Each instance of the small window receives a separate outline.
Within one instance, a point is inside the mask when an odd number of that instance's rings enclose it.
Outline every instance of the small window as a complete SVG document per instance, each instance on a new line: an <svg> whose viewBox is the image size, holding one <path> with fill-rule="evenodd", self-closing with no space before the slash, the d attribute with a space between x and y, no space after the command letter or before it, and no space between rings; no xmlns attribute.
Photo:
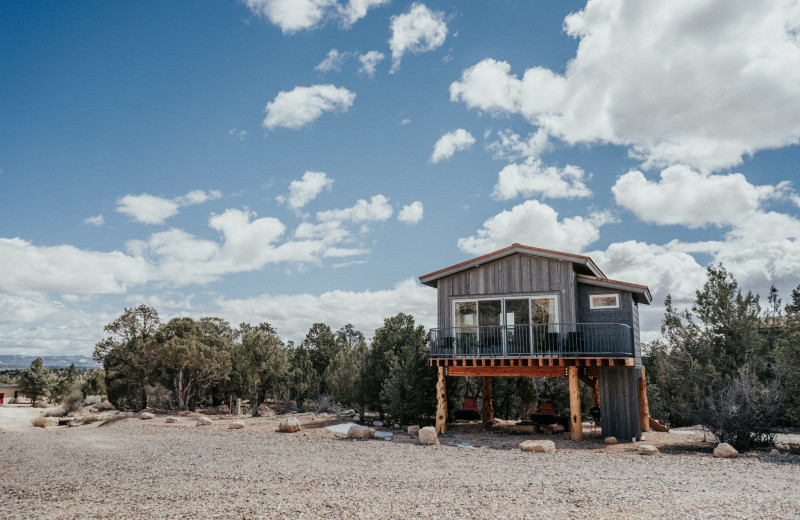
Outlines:
<svg viewBox="0 0 800 520"><path fill-rule="evenodd" d="M590 294L590 309L594 310L605 309L614 309L619 308L619 295L615 293L613 294Z"/></svg>

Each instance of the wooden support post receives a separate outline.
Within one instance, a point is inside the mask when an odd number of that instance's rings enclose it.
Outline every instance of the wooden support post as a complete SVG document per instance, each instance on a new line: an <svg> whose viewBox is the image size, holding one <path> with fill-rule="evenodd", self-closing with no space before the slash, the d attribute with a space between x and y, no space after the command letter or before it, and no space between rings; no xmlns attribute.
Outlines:
<svg viewBox="0 0 800 520"><path fill-rule="evenodd" d="M599 375L594 378L592 387L593 391L593 398L594 406L598 407L600 406L600 402L599 379Z"/></svg>
<svg viewBox="0 0 800 520"><path fill-rule="evenodd" d="M490 377L483 376L482 379L482 394L483 398L482 402L481 417L483 423L489 423L494 420L493 399L492 381Z"/></svg>
<svg viewBox="0 0 800 520"><path fill-rule="evenodd" d="M644 432L650 431L650 419L649 408L646 391L646 384L645 369L644 365L641 369L641 374L638 381L640 415L641 427L641 431Z"/></svg>
<svg viewBox="0 0 800 520"><path fill-rule="evenodd" d="M445 367L440 366L438 369L438 379L436 387L437 395L437 408L435 424L435 429L438 434L446 434L447 430L447 417L448 413L447 408L447 402L445 378Z"/></svg>
<svg viewBox="0 0 800 520"><path fill-rule="evenodd" d="M578 375L578 367L571 365L568 369L568 377L570 400L570 418L571 436L572 440L579 441L583 439L582 423L580 405L580 393Z"/></svg>

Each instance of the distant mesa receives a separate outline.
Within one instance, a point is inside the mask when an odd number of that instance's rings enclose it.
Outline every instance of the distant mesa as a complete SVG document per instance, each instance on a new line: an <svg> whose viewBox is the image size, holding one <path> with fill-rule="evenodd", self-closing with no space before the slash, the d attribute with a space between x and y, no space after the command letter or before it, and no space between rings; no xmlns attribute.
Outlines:
<svg viewBox="0 0 800 520"><path fill-rule="evenodd" d="M16 369L29 368L32 361L37 357L41 357L45 368L68 368L73 362L78 369L95 368L102 368L102 365L93 360L90 356L42 356L20 355L0 355L0 370L11 370Z"/></svg>

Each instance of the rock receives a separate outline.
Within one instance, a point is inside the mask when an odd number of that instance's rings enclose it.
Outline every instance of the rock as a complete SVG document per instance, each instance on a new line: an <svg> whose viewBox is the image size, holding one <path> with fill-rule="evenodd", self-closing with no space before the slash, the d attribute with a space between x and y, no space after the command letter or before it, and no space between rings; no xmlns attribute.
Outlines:
<svg viewBox="0 0 800 520"><path fill-rule="evenodd" d="M384 423L381 421L374 421L372 425L379 428L384 426Z"/></svg>
<svg viewBox="0 0 800 520"><path fill-rule="evenodd" d="M229 405L222 404L219 409L220 413L225 414L231 413L230 412L230 408L227 406Z"/></svg>
<svg viewBox="0 0 800 520"><path fill-rule="evenodd" d="M436 432L434 427L430 426L422 428L418 431L419 443L429 445L438 445L439 443L438 436Z"/></svg>
<svg viewBox="0 0 800 520"><path fill-rule="evenodd" d="M229 425L229 429L241 429L245 428L245 423L242 421L234 421Z"/></svg>
<svg viewBox="0 0 800 520"><path fill-rule="evenodd" d="M789 450L789 446L785 444L780 443L776 443L775 446L776 449L785 451L788 450Z"/></svg>
<svg viewBox="0 0 800 520"><path fill-rule="evenodd" d="M552 435L560 434L565 432L565 428L558 424L554 424L550 425L542 426L541 431L543 434Z"/></svg>
<svg viewBox="0 0 800 520"><path fill-rule="evenodd" d="M292 433L297 432L301 429L298 419L293 417L289 417L281 420L279 424L278 431L288 433Z"/></svg>
<svg viewBox="0 0 800 520"><path fill-rule="evenodd" d="M397 429L401 428L401 425L399 423L395 423L393 426L393 428Z"/></svg>
<svg viewBox="0 0 800 520"><path fill-rule="evenodd" d="M212 423L211 419L207 418L209 417L202 416L197 419L197 426L202 426L211 425Z"/></svg>
<svg viewBox="0 0 800 520"><path fill-rule="evenodd" d="M717 458L736 458L738 455L738 451L731 446L730 444L726 443L721 443L714 449L713 456Z"/></svg>
<svg viewBox="0 0 800 520"><path fill-rule="evenodd" d="M264 417L272 417L277 415L275 411L270 407L264 403L260 404L262 405L259 405L258 410L259 416Z"/></svg>
<svg viewBox="0 0 800 520"><path fill-rule="evenodd" d="M374 429L366 426L356 425L352 425L347 432L347 436L351 438L374 438L375 433Z"/></svg>
<svg viewBox="0 0 800 520"><path fill-rule="evenodd" d="M505 430L510 434L521 434L530 435L536 433L536 425L511 425Z"/></svg>
<svg viewBox="0 0 800 520"><path fill-rule="evenodd" d="M780 453L781 452L777 449L774 448L770 450L769 454L772 455L779 455Z"/></svg>
<svg viewBox="0 0 800 520"><path fill-rule="evenodd" d="M167 423L175 423L179 422L179 419L176 417L172 416L168 416L165 421Z"/></svg>
<svg viewBox="0 0 800 520"><path fill-rule="evenodd" d="M556 449L555 445L553 441L547 440L528 440L521 443L518 447L523 451L527 452L546 453L555 453Z"/></svg>
<svg viewBox="0 0 800 520"><path fill-rule="evenodd" d="M619 441L615 438L617 437L609 436L611 437L607 437L604 439L604 443L608 445L616 445L618 442Z"/></svg>
<svg viewBox="0 0 800 520"><path fill-rule="evenodd" d="M408 435L414 436L418 435L418 434L420 430L420 426L418 425L412 425L407 427L407 431Z"/></svg>
<svg viewBox="0 0 800 520"><path fill-rule="evenodd" d="M154 414L147 412L143 412L141 413L140 414L140 418L143 420L149 420L154 418L155 416Z"/></svg>
<svg viewBox="0 0 800 520"><path fill-rule="evenodd" d="M646 439L645 435L641 435L640 439L638 440L642 441L646 441Z"/></svg>
<svg viewBox="0 0 800 520"><path fill-rule="evenodd" d="M655 446L651 445L640 445L637 450L638 454L643 455L655 455L659 453L659 451Z"/></svg>

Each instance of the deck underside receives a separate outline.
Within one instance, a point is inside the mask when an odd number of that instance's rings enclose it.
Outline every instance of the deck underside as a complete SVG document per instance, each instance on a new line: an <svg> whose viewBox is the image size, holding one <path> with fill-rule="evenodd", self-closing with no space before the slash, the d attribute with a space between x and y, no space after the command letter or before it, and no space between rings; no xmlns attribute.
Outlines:
<svg viewBox="0 0 800 520"><path fill-rule="evenodd" d="M634 358L553 358L537 357L525 358L521 357L505 358L449 358L429 358L429 366L444 367L448 376L457 376L524 377L562 377L567 375L567 368L572 366L580 367L580 375L595 377L599 367L615 367L634 366L635 362Z"/></svg>

